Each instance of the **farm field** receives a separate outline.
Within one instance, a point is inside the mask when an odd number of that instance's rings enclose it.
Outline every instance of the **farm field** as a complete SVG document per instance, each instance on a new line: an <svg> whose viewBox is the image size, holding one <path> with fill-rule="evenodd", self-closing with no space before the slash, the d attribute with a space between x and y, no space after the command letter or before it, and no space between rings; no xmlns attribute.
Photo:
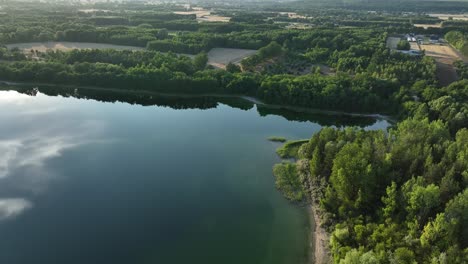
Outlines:
<svg viewBox="0 0 468 264"><path fill-rule="evenodd" d="M424 50L426 55L432 57L436 60L437 68L437 76L441 85L447 85L453 82L459 80L455 69L453 63L458 60L462 60L466 61L466 59L450 46L446 45L439 45L431 44L429 45L421 45L421 50Z"/></svg>
<svg viewBox="0 0 468 264"><path fill-rule="evenodd" d="M446 14L434 13L430 13L432 14L427 14L432 17L436 17L443 20L449 20L449 18L452 18L454 20L461 20L468 21L468 13L460 14Z"/></svg>
<svg viewBox="0 0 468 264"><path fill-rule="evenodd" d="M433 28L441 28L442 26L442 24L440 23L438 24L414 24L415 27L424 28L424 29Z"/></svg>
<svg viewBox="0 0 468 264"><path fill-rule="evenodd" d="M410 42L410 44L411 48L409 49L414 50L420 50L419 46L417 42Z"/></svg>
<svg viewBox="0 0 468 264"><path fill-rule="evenodd" d="M174 12L174 14L185 15L196 15L198 23L199 22L229 22L231 18L229 17L225 17L211 14L211 11L202 9L198 10L190 11L180 11Z"/></svg>

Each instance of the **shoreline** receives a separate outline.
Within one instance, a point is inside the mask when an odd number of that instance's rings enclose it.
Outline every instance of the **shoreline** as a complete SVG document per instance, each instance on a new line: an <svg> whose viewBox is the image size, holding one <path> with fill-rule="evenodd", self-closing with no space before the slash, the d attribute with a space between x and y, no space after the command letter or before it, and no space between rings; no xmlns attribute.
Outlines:
<svg viewBox="0 0 468 264"><path fill-rule="evenodd" d="M102 91L126 93L154 95L173 97L206 97L229 98L238 98L260 106L268 107L274 109L281 109L309 113L317 113L331 115L342 115L354 117L362 117L373 118L377 120L384 120L390 123L396 123L395 119L388 115L376 114L357 113L329 110L325 110L310 108L287 105L269 104L262 101L252 96L245 95L227 94L205 93L199 94L177 93L170 93L158 92L143 90L138 90L109 88L94 86L86 86L62 84L42 83L20 82L13 82L2 80L0 80L0 86L21 86L25 85L40 86L60 87L91 90Z"/></svg>
<svg viewBox="0 0 468 264"><path fill-rule="evenodd" d="M311 233L310 241L309 242L310 250L313 250L313 257L310 257L308 263L313 264L330 264L329 239L329 235L325 229L321 225L321 221L319 212L316 208L318 205L312 202L309 206L309 211L311 219L311 225L313 223L313 230Z"/></svg>

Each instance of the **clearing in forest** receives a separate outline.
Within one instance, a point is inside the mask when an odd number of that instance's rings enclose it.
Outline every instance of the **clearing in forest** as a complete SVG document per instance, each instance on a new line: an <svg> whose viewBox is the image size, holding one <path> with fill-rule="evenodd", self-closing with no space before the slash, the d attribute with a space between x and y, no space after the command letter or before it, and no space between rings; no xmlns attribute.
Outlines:
<svg viewBox="0 0 468 264"><path fill-rule="evenodd" d="M208 63L213 66L219 68L225 68L227 64L232 63L236 64L245 58L250 56L256 53L256 50L242 49L220 48L212 48L208 53L208 59L209 59Z"/></svg>

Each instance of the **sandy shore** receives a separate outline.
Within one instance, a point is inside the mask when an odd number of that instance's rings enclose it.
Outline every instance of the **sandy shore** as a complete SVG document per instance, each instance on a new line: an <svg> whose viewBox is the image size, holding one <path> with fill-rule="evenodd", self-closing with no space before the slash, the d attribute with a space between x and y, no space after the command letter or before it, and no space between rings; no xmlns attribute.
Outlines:
<svg viewBox="0 0 468 264"><path fill-rule="evenodd" d="M314 228L312 236L311 243L313 243L314 253L313 257L309 263L322 264L326 264L330 263L329 240L329 236L325 229L321 227L321 221L320 216L316 208L319 205L311 205L310 208L311 213L311 217L313 217L314 223Z"/></svg>

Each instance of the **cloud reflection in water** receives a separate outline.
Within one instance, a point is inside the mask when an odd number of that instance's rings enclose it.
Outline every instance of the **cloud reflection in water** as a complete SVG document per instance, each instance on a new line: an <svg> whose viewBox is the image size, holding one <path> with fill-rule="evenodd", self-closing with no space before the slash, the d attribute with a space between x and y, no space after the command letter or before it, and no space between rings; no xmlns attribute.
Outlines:
<svg viewBox="0 0 468 264"><path fill-rule="evenodd" d="M0 221L5 220L16 217L17 216L26 210L31 208L33 204L29 201L25 199L21 198L9 198L7 199L0 199Z"/></svg>
<svg viewBox="0 0 468 264"><path fill-rule="evenodd" d="M0 91L0 109L2 109L0 117L0 221L18 216L28 209L32 208L33 203L27 199L17 197L31 194L38 195L46 190L51 180L55 177L60 177L47 166L47 162L54 158L58 158L66 151L86 144L103 142L98 140L91 140L92 136L97 134L103 127L102 122L82 116L75 99L63 101L63 98L51 97L41 95L34 97L11 91ZM7 198L12 196L16 198Z"/></svg>

